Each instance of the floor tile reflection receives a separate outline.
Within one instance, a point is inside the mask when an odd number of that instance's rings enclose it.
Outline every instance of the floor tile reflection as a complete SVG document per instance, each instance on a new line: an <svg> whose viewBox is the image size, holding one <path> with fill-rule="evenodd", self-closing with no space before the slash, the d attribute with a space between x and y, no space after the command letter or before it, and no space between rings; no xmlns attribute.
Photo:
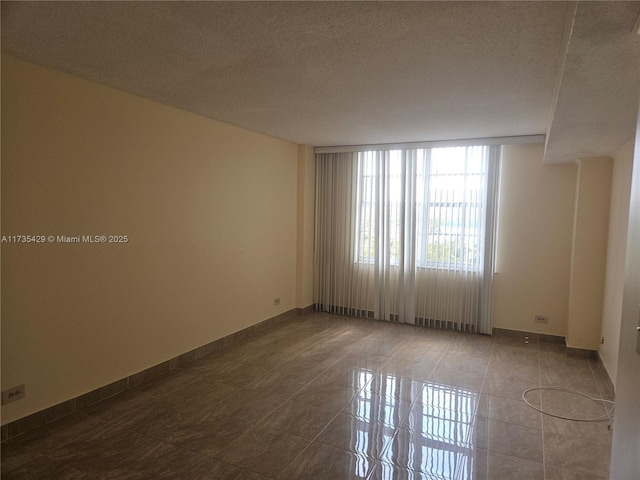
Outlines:
<svg viewBox="0 0 640 480"><path fill-rule="evenodd" d="M373 462L371 458L329 446L318 443L312 443L302 454L298 456L278 478L284 480L298 480L302 479L315 480L337 479L352 480L363 480L368 478L373 466Z"/></svg>
<svg viewBox="0 0 640 480"><path fill-rule="evenodd" d="M341 413L335 418L321 434L317 437L316 441L323 444L331 446L373 459L379 459L385 448L392 439L395 433L395 428L391 426L376 422L360 419L355 416L348 413Z"/></svg>
<svg viewBox="0 0 640 480"><path fill-rule="evenodd" d="M154 478L245 480L321 479L326 480L508 480L607 479L610 459L611 435L606 422L583 423L542 415L522 401L523 390L551 383L577 388L592 396L613 397L600 366L588 360L566 357L561 346L507 336L490 337L312 313L272 328L242 342L191 363L49 425L2 443L2 479L117 478L127 479ZM607 412L601 404L563 392L533 391L526 399L559 415L596 416ZM182 390L189 388L188 402Z"/></svg>
<svg viewBox="0 0 640 480"><path fill-rule="evenodd" d="M544 467L542 463L502 454L488 450L474 448L468 452L457 473L457 480L487 480L491 479L536 480L545 480Z"/></svg>
<svg viewBox="0 0 640 480"><path fill-rule="evenodd" d="M432 418L425 424L431 428L420 430L399 429L393 440L382 456L383 462L392 464L439 478L453 479L459 464L461 463L466 453L463 439L467 434L454 421Z"/></svg>

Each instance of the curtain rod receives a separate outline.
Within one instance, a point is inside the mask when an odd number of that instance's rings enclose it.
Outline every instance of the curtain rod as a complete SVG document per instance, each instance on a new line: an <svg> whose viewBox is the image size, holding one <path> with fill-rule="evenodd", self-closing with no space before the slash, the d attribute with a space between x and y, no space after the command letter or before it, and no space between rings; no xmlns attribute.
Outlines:
<svg viewBox="0 0 640 480"><path fill-rule="evenodd" d="M544 143L545 139L545 134L538 135L498 137L467 139L448 140L438 141L431 141L400 143L377 144L342 146L323 146L314 148L314 153L318 154L325 153L343 153L369 151L432 148L452 147L459 146L492 145L526 144L531 143Z"/></svg>

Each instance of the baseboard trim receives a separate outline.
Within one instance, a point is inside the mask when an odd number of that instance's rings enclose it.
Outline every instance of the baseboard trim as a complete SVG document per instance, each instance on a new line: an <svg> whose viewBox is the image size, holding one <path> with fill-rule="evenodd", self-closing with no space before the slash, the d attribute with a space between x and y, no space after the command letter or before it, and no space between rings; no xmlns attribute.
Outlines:
<svg viewBox="0 0 640 480"><path fill-rule="evenodd" d="M598 352L595 350L586 349L571 347L567 347L567 356L571 357L591 359L592 360L598 360Z"/></svg>
<svg viewBox="0 0 640 480"><path fill-rule="evenodd" d="M530 340L564 345L566 346L565 337L561 336L545 334L516 330L504 329L495 327L492 329L493 335L498 335L512 337L528 337Z"/></svg>
<svg viewBox="0 0 640 480"><path fill-rule="evenodd" d="M528 337L530 340L550 343L562 345L566 347L565 352L568 357L583 358L594 360L599 360L598 352L594 350L578 348L566 346L566 341L565 337L531 332L498 328L493 328L493 334L498 335L512 337Z"/></svg>
<svg viewBox="0 0 640 480"><path fill-rule="evenodd" d="M596 367L594 373L596 377L596 381L601 392L603 398L607 398L613 400L615 397L615 385L598 351L597 358Z"/></svg>
<svg viewBox="0 0 640 480"><path fill-rule="evenodd" d="M311 304L306 307L302 308L297 308L296 310L296 314L299 315L303 315L311 313L316 310L314 304Z"/></svg>
<svg viewBox="0 0 640 480"><path fill-rule="evenodd" d="M59 419L77 412L81 409L100 402L120 393L138 386L146 382L159 377L175 369L205 356L222 348L227 347L262 332L267 329L293 320L296 316L306 313L309 308L313 309L313 305L302 309L296 308L292 309L209 343L141 371L79 396L1 426L1 442L5 441L33 430Z"/></svg>

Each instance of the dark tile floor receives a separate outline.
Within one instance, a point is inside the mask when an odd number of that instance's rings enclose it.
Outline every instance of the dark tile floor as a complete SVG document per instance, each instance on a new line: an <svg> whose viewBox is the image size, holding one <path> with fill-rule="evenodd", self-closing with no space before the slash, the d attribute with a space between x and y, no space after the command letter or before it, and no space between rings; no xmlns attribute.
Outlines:
<svg viewBox="0 0 640 480"><path fill-rule="evenodd" d="M246 341L196 361L165 376L2 444L2 479L218 479L222 480L309 479L338 480L346 479L567 480L608 479L611 436L607 422L572 422L540 414L522 402L522 392L528 388L551 384L571 387L595 397L611 397L599 365L588 360L566 357L561 346L505 336L480 336L315 313L299 317ZM604 413L601 405L562 391L535 391L526 398L557 415L596 416Z"/></svg>

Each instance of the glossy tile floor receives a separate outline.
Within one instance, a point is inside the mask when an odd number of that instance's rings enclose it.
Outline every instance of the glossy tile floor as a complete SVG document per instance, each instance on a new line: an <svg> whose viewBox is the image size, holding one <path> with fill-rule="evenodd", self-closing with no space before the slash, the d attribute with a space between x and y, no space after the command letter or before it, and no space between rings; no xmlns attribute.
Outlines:
<svg viewBox="0 0 640 480"><path fill-rule="evenodd" d="M199 360L130 391L2 444L2 479L219 479L223 480L308 479L338 480L345 479L572 480L608 478L611 437L607 422L573 422L539 414L521 400L524 389L544 385L565 385L597 397L610 397L597 362L565 357L562 346L504 336L481 336L315 313L295 318L291 322ZM561 391L532 392L526 397L554 414L586 417L604 414L602 405Z"/></svg>

